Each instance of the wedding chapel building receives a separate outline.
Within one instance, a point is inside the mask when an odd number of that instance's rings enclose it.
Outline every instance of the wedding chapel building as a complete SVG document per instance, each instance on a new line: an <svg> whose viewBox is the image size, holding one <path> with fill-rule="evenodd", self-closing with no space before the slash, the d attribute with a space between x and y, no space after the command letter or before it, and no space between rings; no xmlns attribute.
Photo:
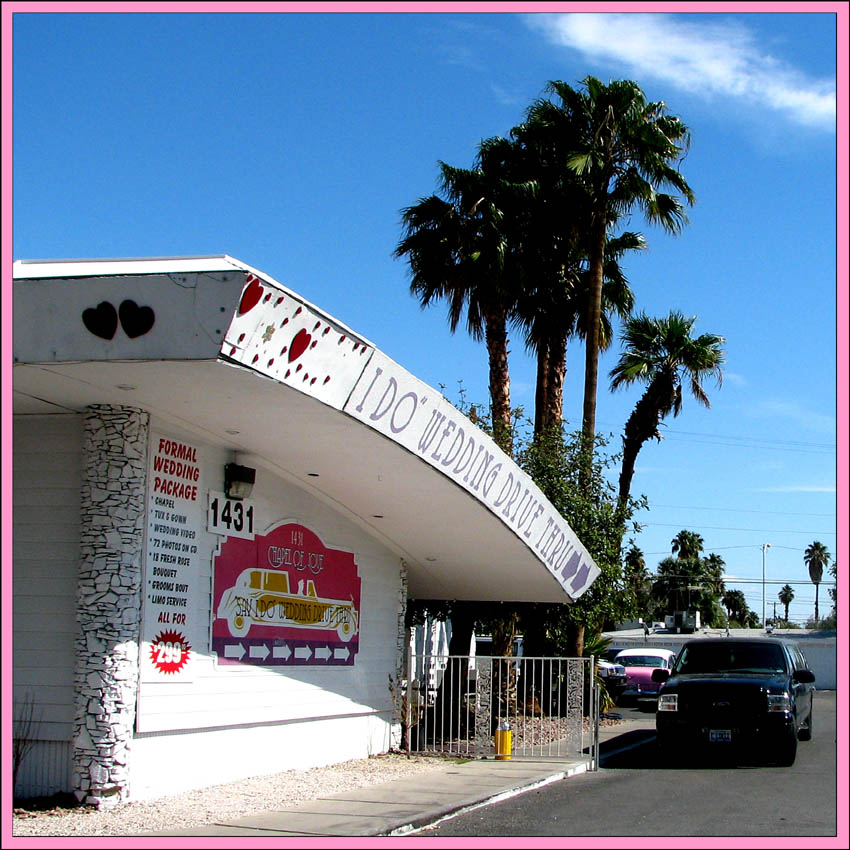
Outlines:
<svg viewBox="0 0 850 850"><path fill-rule="evenodd" d="M227 255L180 258L15 262L13 276L13 618L13 709L33 746L20 765L16 793L28 797L71 791L90 802L149 798L283 770L323 765L387 751L398 743L398 686L405 675L407 598L571 602L591 585L599 570L561 516L513 461L444 398L351 329L267 275Z"/></svg>

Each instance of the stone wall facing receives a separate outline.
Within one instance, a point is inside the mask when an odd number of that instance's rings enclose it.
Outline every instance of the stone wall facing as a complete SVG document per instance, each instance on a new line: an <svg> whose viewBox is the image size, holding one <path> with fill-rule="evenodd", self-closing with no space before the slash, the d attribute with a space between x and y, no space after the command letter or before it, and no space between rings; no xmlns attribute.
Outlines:
<svg viewBox="0 0 850 850"><path fill-rule="evenodd" d="M402 560L400 565L399 578L397 629L396 660L395 677L390 679L389 686L393 702L393 716L391 721L390 738L390 749L399 749L404 746L403 731L406 720L406 701L407 697L404 683L408 674L407 669L410 636L409 630L406 626L406 616L408 589L408 568L406 562Z"/></svg>
<svg viewBox="0 0 850 850"><path fill-rule="evenodd" d="M76 697L73 748L73 787L77 798L99 807L129 797L129 751L134 729L137 686L145 514L146 480L149 414L130 407L98 405L87 408L84 418L84 466L81 493L81 537L77 613L78 634L75 643L75 687Z"/></svg>

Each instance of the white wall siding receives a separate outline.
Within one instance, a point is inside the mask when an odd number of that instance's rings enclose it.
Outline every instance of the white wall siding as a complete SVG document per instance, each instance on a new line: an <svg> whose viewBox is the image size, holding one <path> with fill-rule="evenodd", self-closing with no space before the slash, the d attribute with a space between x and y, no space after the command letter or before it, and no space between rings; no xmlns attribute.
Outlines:
<svg viewBox="0 0 850 850"><path fill-rule="evenodd" d="M211 592L199 594L192 616L205 622L204 640L193 643L192 675L183 680L142 681L139 688L137 731L131 746L131 799L145 799L253 776L324 765L387 751L390 747L393 710L389 682L398 665L399 594L402 583L402 560L357 525L306 491L259 467L252 499L260 518L258 532L282 521L300 523L317 534L326 547L353 553L361 583L359 648L352 666L290 666L278 667L217 664L209 643L214 553L219 537L208 533L204 522L198 541L203 583ZM204 486L219 490L223 468L233 455L152 422L151 430L198 446Z"/></svg>
<svg viewBox="0 0 850 850"><path fill-rule="evenodd" d="M36 797L49 797L59 793L68 793L71 786L71 743L67 741L38 741L22 763L17 778L15 795L23 799L30 799Z"/></svg>
<svg viewBox="0 0 850 850"><path fill-rule="evenodd" d="M80 539L79 510L82 461L82 419L74 415L20 416L13 419L14 466L13 470L14 532L13 555L13 699L18 705L30 696L35 702L35 736L38 742L21 765L16 795L32 797L70 790L70 744L73 725L74 703L73 681L74 669L75 601Z"/></svg>
<svg viewBox="0 0 850 850"><path fill-rule="evenodd" d="M149 799L252 777L269 775L288 770L300 770L366 757L389 750L389 725L387 717L368 715L351 717L198 731L193 733L162 733L135 740L133 748L132 799L137 800Z"/></svg>

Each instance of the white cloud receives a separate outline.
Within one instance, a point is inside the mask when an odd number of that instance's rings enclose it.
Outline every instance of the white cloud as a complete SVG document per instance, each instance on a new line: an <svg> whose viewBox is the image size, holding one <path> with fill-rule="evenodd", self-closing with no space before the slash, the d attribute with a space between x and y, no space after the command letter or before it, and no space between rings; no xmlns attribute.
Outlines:
<svg viewBox="0 0 850 850"><path fill-rule="evenodd" d="M491 83L490 87L498 103L503 105L512 106L524 103L525 95L515 91L511 91L506 88L495 83Z"/></svg>
<svg viewBox="0 0 850 850"><path fill-rule="evenodd" d="M799 124L822 129L833 129L835 125L836 93L834 80L811 78L760 50L749 30L733 21L716 22L698 15L699 23L656 13L605 14L579 13L571 14L526 15L528 25L543 32L553 42L576 50L598 60L621 61L639 76L656 78L695 94L713 94L736 98L749 103L760 103L785 114Z"/></svg>
<svg viewBox="0 0 850 850"><path fill-rule="evenodd" d="M723 372L723 380L736 386L745 387L749 385L748 381L742 374L731 372Z"/></svg>
<svg viewBox="0 0 850 850"><path fill-rule="evenodd" d="M794 401L780 400L764 400L753 405L753 412L774 420L782 420L793 423L805 429L832 436L836 433L837 421L835 417L811 411Z"/></svg>
<svg viewBox="0 0 850 850"><path fill-rule="evenodd" d="M833 494L837 491L835 485L788 485L779 487L757 488L753 492L774 493L828 493Z"/></svg>

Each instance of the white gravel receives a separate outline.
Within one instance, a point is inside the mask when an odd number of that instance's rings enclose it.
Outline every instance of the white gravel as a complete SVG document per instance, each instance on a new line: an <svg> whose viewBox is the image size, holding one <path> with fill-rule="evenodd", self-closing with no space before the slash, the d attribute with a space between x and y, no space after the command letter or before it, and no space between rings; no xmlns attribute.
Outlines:
<svg viewBox="0 0 850 850"><path fill-rule="evenodd" d="M13 836L129 836L164 830L179 830L259 814L271 809L293 806L315 799L423 773L453 769L457 759L418 755L409 756L399 753L387 753L370 758L305 770L292 770L273 775L256 777L155 800L123 803L101 812L91 807L14 810ZM527 731L535 744L558 740L563 733L562 721L555 718L533 718ZM602 718L600 726L617 726L620 720ZM515 742L523 740L523 730L517 728Z"/></svg>
<svg viewBox="0 0 850 850"><path fill-rule="evenodd" d="M129 836L161 830L184 829L224 820L259 814L269 809L295 805L325 796L391 781L416 774L450 769L455 763L434 757L387 754L363 760L355 760L327 767L289 771L269 776L262 776L150 801L119 804L109 810L98 811L90 807L69 809L59 808L44 811L14 810L13 829L14 836Z"/></svg>

